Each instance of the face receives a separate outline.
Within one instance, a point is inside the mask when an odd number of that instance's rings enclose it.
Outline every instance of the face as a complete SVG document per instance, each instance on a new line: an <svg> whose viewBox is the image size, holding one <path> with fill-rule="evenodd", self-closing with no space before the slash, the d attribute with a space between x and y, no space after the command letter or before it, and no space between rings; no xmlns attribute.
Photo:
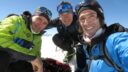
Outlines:
<svg viewBox="0 0 128 72"><path fill-rule="evenodd" d="M79 22L81 27L82 27L84 37L85 36L89 36L87 37L92 38L96 32L100 27L100 22L98 16L97 18L97 13L95 11L91 10L87 9L89 10L84 10L80 13L79 18Z"/></svg>
<svg viewBox="0 0 128 72"><path fill-rule="evenodd" d="M67 26L71 25L71 24L73 20L73 14L69 13L65 13L67 12L60 14L60 19L65 26Z"/></svg>
<svg viewBox="0 0 128 72"><path fill-rule="evenodd" d="M41 16L33 16L32 19L32 30L37 33L41 32L48 24L48 21L45 17Z"/></svg>

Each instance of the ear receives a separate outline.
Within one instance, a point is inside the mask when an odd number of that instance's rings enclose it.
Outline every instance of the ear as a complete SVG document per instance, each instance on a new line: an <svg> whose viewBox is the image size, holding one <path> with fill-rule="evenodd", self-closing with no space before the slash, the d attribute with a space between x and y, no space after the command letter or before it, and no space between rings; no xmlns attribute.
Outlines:
<svg viewBox="0 0 128 72"><path fill-rule="evenodd" d="M59 20L62 20L62 18L63 17L59 16Z"/></svg>

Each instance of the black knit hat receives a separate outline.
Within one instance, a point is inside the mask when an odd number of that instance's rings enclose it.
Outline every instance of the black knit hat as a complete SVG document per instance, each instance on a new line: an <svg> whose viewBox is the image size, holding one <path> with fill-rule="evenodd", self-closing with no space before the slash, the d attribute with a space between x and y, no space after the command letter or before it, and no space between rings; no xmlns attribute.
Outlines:
<svg viewBox="0 0 128 72"><path fill-rule="evenodd" d="M104 20L104 16L102 7L101 7L97 1L93 0L87 0L83 2L82 2L77 5L75 9L78 16L83 10L89 9L93 10L98 13L96 14L102 18L102 20Z"/></svg>

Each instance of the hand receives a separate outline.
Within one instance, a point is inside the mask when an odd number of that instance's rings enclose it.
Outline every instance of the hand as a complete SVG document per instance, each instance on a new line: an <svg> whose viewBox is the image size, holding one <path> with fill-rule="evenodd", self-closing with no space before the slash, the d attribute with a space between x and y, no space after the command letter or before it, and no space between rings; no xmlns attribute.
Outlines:
<svg viewBox="0 0 128 72"><path fill-rule="evenodd" d="M31 62L31 63L33 67L34 72L43 72L43 64L41 60L42 59L38 57L32 61Z"/></svg>

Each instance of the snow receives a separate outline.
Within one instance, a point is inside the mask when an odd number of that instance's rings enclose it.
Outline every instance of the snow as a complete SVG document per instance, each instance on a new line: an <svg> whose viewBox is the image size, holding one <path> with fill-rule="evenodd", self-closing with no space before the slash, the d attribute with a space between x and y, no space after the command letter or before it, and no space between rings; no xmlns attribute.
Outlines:
<svg viewBox="0 0 128 72"><path fill-rule="evenodd" d="M44 58L52 58L61 62L63 62L63 60L67 52L68 51L64 51L59 48L60 47L55 46L52 40L52 37L55 36L53 35L57 33L56 29L52 29L48 30L42 37L42 41L41 52L41 57ZM72 72L74 72L74 71L76 67L76 59L75 61L76 57L75 55L72 60L71 60L69 64L72 69Z"/></svg>

